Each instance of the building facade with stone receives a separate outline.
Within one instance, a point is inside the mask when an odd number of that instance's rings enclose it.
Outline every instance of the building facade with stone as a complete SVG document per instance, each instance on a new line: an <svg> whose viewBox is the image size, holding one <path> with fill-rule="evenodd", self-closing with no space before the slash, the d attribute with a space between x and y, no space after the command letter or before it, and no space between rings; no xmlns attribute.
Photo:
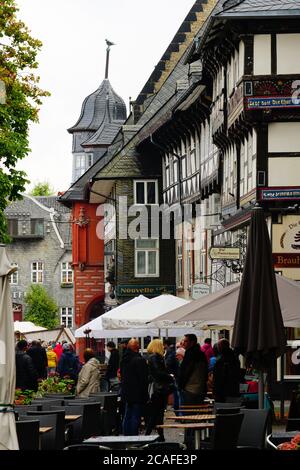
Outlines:
<svg viewBox="0 0 300 470"><path fill-rule="evenodd" d="M58 305L59 323L71 328L75 327L74 318L74 275L72 265L72 252L71 213L69 209L61 205L57 200L56 196L46 197L34 197L23 194L23 199L9 204L5 211L9 231L12 241L7 246L7 253L12 263L16 264L18 268L16 272L12 274L10 280L15 320L23 320L25 312L25 295L31 285L42 285Z"/></svg>

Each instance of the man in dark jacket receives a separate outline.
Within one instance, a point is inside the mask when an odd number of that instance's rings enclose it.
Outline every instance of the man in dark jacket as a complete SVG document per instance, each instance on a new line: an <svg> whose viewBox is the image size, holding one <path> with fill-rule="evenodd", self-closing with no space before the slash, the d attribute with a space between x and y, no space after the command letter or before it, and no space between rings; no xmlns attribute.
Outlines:
<svg viewBox="0 0 300 470"><path fill-rule="evenodd" d="M115 342L111 341L110 340L107 344L107 349L110 353L110 356L108 361L107 370L105 375L105 379L106 379L108 383L110 388L118 383L117 373L119 368L119 352L116 348Z"/></svg>
<svg viewBox="0 0 300 470"><path fill-rule="evenodd" d="M213 371L213 389L214 397L216 402L225 402L227 397L240 397L240 380L241 378L240 363L238 358L230 347L229 340L223 339L218 342L218 347L219 355L216 361Z"/></svg>
<svg viewBox="0 0 300 470"><path fill-rule="evenodd" d="M31 347L27 349L27 353L31 358L33 362L35 368L38 374L38 379L43 379L47 378L47 364L48 366L47 355L45 349L42 347L40 342L38 341L32 341Z"/></svg>
<svg viewBox="0 0 300 470"><path fill-rule="evenodd" d="M183 405L195 405L203 403L207 391L208 369L208 363L205 355L201 350L200 346L197 342L197 337L193 334L188 334L184 336L183 346L186 352L185 353L184 358L180 366L178 381L178 386L181 391L183 403Z"/></svg>
<svg viewBox="0 0 300 470"><path fill-rule="evenodd" d="M139 354L139 343L136 339L132 339L128 342L127 349L124 351L121 363L121 395L125 405L125 414L123 422L123 431L124 435L138 435L141 418L144 412L144 408L148 400L148 368L146 360Z"/></svg>
<svg viewBox="0 0 300 470"><path fill-rule="evenodd" d="M169 339L165 339L164 341L165 357L165 362L168 373L173 375L175 380L174 386L173 397L173 406L174 410L178 410L180 402L179 397L179 393L177 385L178 380L179 368L179 362L176 357L176 353L174 343L173 345Z"/></svg>
<svg viewBox="0 0 300 470"><path fill-rule="evenodd" d="M30 390L37 391L38 387L38 374L35 368L32 360L30 356L26 353L28 345L26 340L22 340L17 343L16 348L16 388L24 390Z"/></svg>
<svg viewBox="0 0 300 470"><path fill-rule="evenodd" d="M78 358L72 352L69 344L65 343L64 345L63 343L63 352L59 361L57 368L57 370L61 378L68 376L77 383L78 375L80 370L80 366Z"/></svg>

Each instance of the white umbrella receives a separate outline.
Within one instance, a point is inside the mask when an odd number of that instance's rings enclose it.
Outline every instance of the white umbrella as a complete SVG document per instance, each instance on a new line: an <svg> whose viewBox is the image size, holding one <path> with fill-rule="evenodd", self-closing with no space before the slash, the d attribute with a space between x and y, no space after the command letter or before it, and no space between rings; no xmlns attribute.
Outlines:
<svg viewBox="0 0 300 470"><path fill-rule="evenodd" d="M35 325L33 322L27 321L15 321L14 324L14 331L17 332L24 333L28 333L38 331L44 331L47 329L46 328Z"/></svg>
<svg viewBox="0 0 300 470"><path fill-rule="evenodd" d="M197 328L206 329L229 329L233 327L238 297L239 293L240 283L229 286L214 293L201 298L165 314L158 318L149 325L150 328L157 327L164 328L173 327L177 324L179 326L186 322L192 322ZM286 327L300 328L300 315L299 311L300 299L300 282L292 281L282 276L277 275L276 279L283 320Z"/></svg>
<svg viewBox="0 0 300 470"><path fill-rule="evenodd" d="M19 450L18 441L16 432L15 419L12 406L14 402L15 392L15 350L14 339L13 314L9 281L9 275L17 269L11 264L7 258L4 246L0 246L0 450Z"/></svg>
<svg viewBox="0 0 300 470"><path fill-rule="evenodd" d="M117 309L108 312L102 316L102 324L105 329L120 329L143 328L151 328L148 323L153 321L158 317L177 308L190 303L187 300L170 295L163 294L157 297L150 299L145 303L133 305L129 308L123 311L117 311Z"/></svg>

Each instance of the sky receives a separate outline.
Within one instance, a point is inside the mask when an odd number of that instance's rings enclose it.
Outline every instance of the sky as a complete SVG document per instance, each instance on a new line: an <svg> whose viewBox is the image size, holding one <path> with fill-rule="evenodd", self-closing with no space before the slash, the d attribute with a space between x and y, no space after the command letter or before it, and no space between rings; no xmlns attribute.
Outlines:
<svg viewBox="0 0 300 470"><path fill-rule="evenodd" d="M109 78L114 90L125 100L128 109L129 97L135 99L144 85L194 3L193 0L15 0L20 9L19 16L28 26L33 36L43 42L43 47L38 57L39 67L37 74L41 77L40 86L51 93L51 97L45 98L39 114L39 123L30 126L30 155L19 163L18 168L26 171L31 183L26 190L30 190L38 181L48 181L55 191L63 191L69 188L71 182L72 156L71 152L72 138L66 129L75 124L79 116L84 98L97 89L104 77L106 52L105 38L117 44L111 49Z"/></svg>

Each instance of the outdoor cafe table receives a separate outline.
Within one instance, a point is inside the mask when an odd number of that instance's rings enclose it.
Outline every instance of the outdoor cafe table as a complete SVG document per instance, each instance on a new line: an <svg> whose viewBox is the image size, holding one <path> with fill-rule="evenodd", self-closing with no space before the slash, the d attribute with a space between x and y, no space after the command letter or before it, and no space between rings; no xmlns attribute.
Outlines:
<svg viewBox="0 0 300 470"><path fill-rule="evenodd" d="M211 413L213 412L213 408L190 408L186 409L180 408L176 410L174 410L174 412L189 413L198 413L196 414L205 413Z"/></svg>
<svg viewBox="0 0 300 470"><path fill-rule="evenodd" d="M188 416L170 416L166 417L167 420L182 421L211 421L216 419L216 416L214 415L190 415Z"/></svg>
<svg viewBox="0 0 300 470"><path fill-rule="evenodd" d="M210 429L214 428L214 423L175 423L171 424L158 425L157 428L168 429L173 429L190 430L194 430L195 432L195 450L200 450L201 436L200 432L203 430Z"/></svg>
<svg viewBox="0 0 300 470"><path fill-rule="evenodd" d="M83 416L81 415L65 415L65 420L67 424L69 424L77 420Z"/></svg>
<svg viewBox="0 0 300 470"><path fill-rule="evenodd" d="M109 447L116 449L122 449L126 448L130 446L140 445L144 445L149 444L154 442L158 439L159 435L151 435L145 436L147 435L125 436L122 435L118 436L98 436L89 438L83 441L84 444L90 444L101 445Z"/></svg>

